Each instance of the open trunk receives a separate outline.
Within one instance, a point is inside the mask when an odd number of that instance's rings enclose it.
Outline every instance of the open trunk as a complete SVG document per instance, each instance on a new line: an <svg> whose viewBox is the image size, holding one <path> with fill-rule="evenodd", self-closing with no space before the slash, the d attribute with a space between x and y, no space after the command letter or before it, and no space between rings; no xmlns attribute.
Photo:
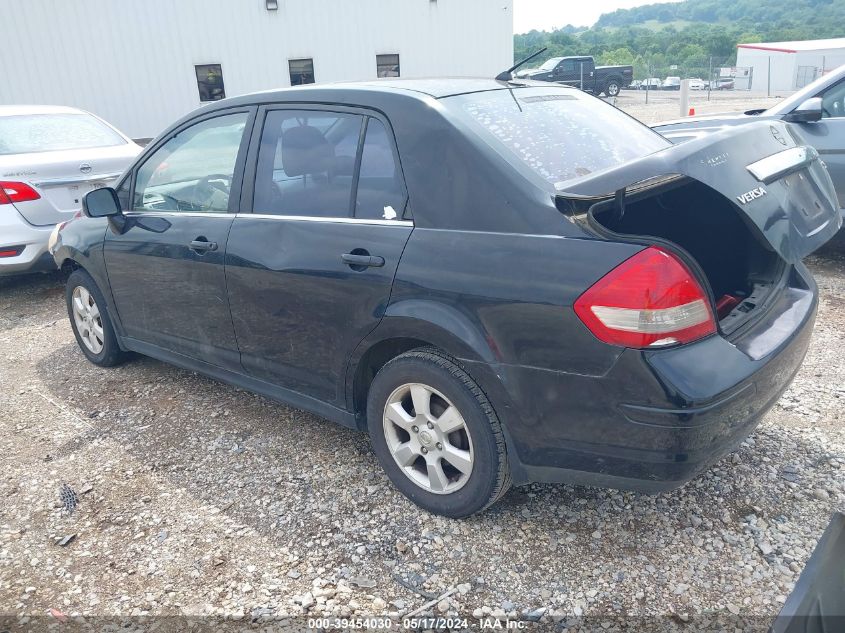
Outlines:
<svg viewBox="0 0 845 633"><path fill-rule="evenodd" d="M779 122L754 122L667 148L627 163L563 183L556 196L558 207L578 220L587 221L592 231L645 244L663 242L676 249L709 285L722 332L730 333L752 317L784 286L788 269L828 240L840 228L842 221L831 179L816 150L805 145L794 129Z"/></svg>
<svg viewBox="0 0 845 633"><path fill-rule="evenodd" d="M692 267L697 268L709 286L722 330L733 331L764 303L786 272L786 263L767 243L726 198L709 187L691 179L679 179L626 199L623 209L614 198L595 205L589 210L592 222L607 231L646 242L665 242L683 255Z"/></svg>

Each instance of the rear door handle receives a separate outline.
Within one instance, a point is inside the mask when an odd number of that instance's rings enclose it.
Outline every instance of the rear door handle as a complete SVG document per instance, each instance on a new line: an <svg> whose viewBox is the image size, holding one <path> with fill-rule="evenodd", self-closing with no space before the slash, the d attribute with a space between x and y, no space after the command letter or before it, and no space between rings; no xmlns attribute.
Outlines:
<svg viewBox="0 0 845 633"><path fill-rule="evenodd" d="M372 256L368 254L362 254L346 253L342 255L342 261L346 264L352 267L383 267L385 263L384 258L379 256Z"/></svg>
<svg viewBox="0 0 845 633"><path fill-rule="evenodd" d="M211 242L203 237L199 237L189 243L189 248L194 251L204 253L204 252L213 251L217 250L218 244L215 242Z"/></svg>

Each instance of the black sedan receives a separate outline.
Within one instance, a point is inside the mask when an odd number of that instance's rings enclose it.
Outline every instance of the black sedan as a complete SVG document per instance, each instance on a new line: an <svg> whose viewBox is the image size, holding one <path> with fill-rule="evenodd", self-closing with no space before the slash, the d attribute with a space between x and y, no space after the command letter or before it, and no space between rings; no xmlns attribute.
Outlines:
<svg viewBox="0 0 845 633"><path fill-rule="evenodd" d="M111 367L134 351L194 370L370 433L374 451L395 487L424 509L454 517L468 516L493 504L514 482L572 482L649 491L676 488L744 439L790 383L808 347L817 303L816 285L800 259L826 241L841 224L830 179L813 149L801 145L782 123L757 124L676 146L606 103L571 88L531 82L480 80L400 80L296 88L223 100L182 119L150 144L114 188L89 193L84 216L56 228L50 252L69 273L66 304L80 350L92 363Z"/></svg>

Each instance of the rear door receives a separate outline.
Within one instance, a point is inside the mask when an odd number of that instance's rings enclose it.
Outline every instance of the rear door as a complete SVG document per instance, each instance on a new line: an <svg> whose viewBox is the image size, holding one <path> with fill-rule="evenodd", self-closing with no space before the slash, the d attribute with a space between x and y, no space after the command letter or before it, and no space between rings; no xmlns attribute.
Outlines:
<svg viewBox="0 0 845 633"><path fill-rule="evenodd" d="M244 369L252 376L341 407L345 406L343 385L347 360L358 343L378 324L388 303L395 270L414 223L403 218L407 197L389 122L378 114L349 108L317 106L305 108L268 107L259 112L245 183L242 206L253 213L239 213L232 226L226 254L226 271L231 312Z"/></svg>
<svg viewBox="0 0 845 633"><path fill-rule="evenodd" d="M127 336L140 345L150 345L231 370L240 370L240 359L229 312L224 265L226 244L239 199L247 139L254 112L249 107L210 114L187 123L161 142L135 171L133 187L124 229L119 233L107 231L104 252L110 285L120 319Z"/></svg>
<svg viewBox="0 0 845 633"><path fill-rule="evenodd" d="M827 89L817 96L822 97L823 118L816 122L798 124L802 133L810 144L817 149L822 159L825 163L836 187L839 207L845 209L845 81L841 81Z"/></svg>

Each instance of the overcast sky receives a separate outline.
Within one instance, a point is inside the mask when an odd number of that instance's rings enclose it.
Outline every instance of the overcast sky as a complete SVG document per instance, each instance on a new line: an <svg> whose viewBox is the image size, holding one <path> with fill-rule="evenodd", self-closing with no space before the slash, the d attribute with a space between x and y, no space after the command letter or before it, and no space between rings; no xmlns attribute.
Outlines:
<svg viewBox="0 0 845 633"><path fill-rule="evenodd" d="M601 14L623 8L629 8L642 5L675 0L534 0L513 0L514 6L514 33L524 33L533 29L542 30L551 30L570 24L577 26L592 26Z"/></svg>

